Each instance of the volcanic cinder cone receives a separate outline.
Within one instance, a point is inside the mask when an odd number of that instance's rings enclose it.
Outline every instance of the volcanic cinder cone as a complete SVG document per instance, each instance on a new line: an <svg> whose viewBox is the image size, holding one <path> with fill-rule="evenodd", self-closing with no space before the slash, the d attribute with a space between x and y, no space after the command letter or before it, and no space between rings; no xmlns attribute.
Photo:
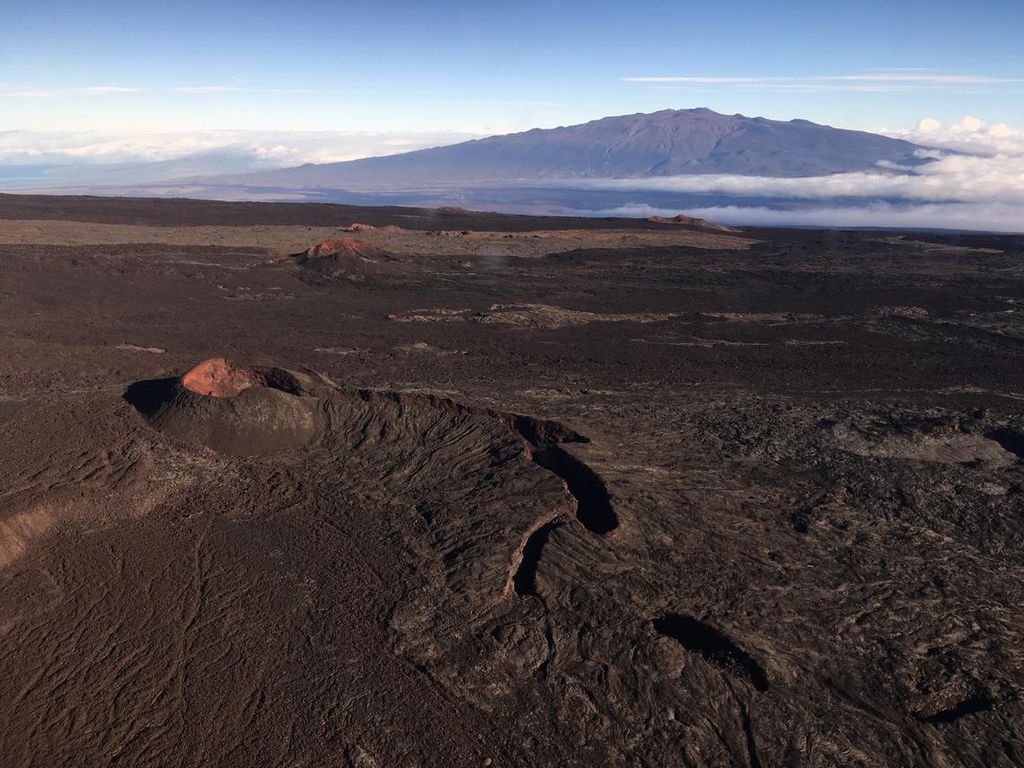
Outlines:
<svg viewBox="0 0 1024 768"><path fill-rule="evenodd" d="M222 453L238 455L267 453L312 445L322 436L325 426L321 394L326 384L308 375L275 367L249 367L220 358L211 358L199 364L179 378L139 384L133 401L154 427L173 437L199 443Z"/></svg>
<svg viewBox="0 0 1024 768"><path fill-rule="evenodd" d="M339 237L326 240L309 248L304 252L296 255L296 263L304 268L336 276L358 276L396 271L401 264L392 254L376 246L358 239L349 237Z"/></svg>
<svg viewBox="0 0 1024 768"><path fill-rule="evenodd" d="M684 214L679 214L672 217L667 217L656 215L649 218L652 223L683 225L694 228L720 232L735 233L742 231L735 228L709 221L705 219L688 216Z"/></svg>

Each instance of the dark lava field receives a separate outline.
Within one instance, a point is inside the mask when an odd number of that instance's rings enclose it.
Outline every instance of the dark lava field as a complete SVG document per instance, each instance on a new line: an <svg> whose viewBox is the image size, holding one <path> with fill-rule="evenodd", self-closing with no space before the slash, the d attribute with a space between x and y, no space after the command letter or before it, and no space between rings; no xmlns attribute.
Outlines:
<svg viewBox="0 0 1024 768"><path fill-rule="evenodd" d="M715 228L704 223L511 217L460 210L0 196L0 766L70 766L642 767L1024 766L1024 236Z"/></svg>

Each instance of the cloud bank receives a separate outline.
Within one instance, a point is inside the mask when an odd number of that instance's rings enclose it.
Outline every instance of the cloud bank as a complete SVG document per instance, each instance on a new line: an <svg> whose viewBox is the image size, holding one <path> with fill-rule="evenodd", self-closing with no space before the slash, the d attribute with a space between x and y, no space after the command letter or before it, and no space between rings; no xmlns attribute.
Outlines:
<svg viewBox="0 0 1024 768"><path fill-rule="evenodd" d="M254 170L310 163L335 162L369 156L391 154L478 138L479 134L462 132L356 132L334 131L303 132L227 130L220 131L148 133L121 133L108 131L48 132L15 130L0 133L0 165L47 165L147 163L172 161L190 157L220 155L250 160Z"/></svg>
<svg viewBox="0 0 1024 768"><path fill-rule="evenodd" d="M873 202L858 206L819 205L805 208L784 209L761 206L722 205L687 209L686 214L729 225L742 226L777 226L858 228L941 229L1012 233L1024 233L1022 209L1019 205L959 203L903 205L880 202ZM582 215L600 216L647 217L654 215L670 216L680 212L676 209L657 208L641 202L598 211L578 211Z"/></svg>
<svg viewBox="0 0 1024 768"><path fill-rule="evenodd" d="M842 198L883 199L893 198L926 202L1011 202L1024 206L1024 156L978 157L950 155L940 158L915 173L883 168L875 172L858 172L816 177L784 178L716 174L627 179L593 179L558 182L560 186L623 192L699 193L784 199L821 200Z"/></svg>
<svg viewBox="0 0 1024 768"><path fill-rule="evenodd" d="M947 126L932 118L923 118L913 130L888 130L884 129L878 132L927 146L990 156L1007 156L1011 157L1024 155L1024 130L1016 129L1004 123L988 124L977 117L965 116L958 121Z"/></svg>

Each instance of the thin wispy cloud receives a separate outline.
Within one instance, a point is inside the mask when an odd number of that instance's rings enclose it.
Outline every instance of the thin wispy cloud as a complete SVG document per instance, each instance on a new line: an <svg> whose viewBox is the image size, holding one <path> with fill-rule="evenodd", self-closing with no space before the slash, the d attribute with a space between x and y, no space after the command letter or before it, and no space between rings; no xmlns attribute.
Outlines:
<svg viewBox="0 0 1024 768"><path fill-rule="evenodd" d="M142 88L107 85L102 85L100 86L91 86L79 88L74 91L92 95L103 95L140 92Z"/></svg>
<svg viewBox="0 0 1024 768"><path fill-rule="evenodd" d="M257 88L240 85L191 85L189 86L175 86L165 90L175 93L199 95L208 94L238 93L279 94L283 95L294 94L304 94L315 93L309 89L267 88Z"/></svg>
<svg viewBox="0 0 1024 768"><path fill-rule="evenodd" d="M6 83L0 83L0 97L23 98L51 98L85 96L111 96L142 92L143 88L117 85L101 85L78 87L64 87L58 88Z"/></svg>
<svg viewBox="0 0 1024 768"><path fill-rule="evenodd" d="M60 86L45 86L17 83L0 83L0 98L71 98L87 96L112 96L145 93L172 93L189 95L220 94L244 92L266 94L300 94L312 92L306 89L253 88L237 84L185 85L164 88L152 88L118 85L101 85L66 87Z"/></svg>
<svg viewBox="0 0 1024 768"><path fill-rule="evenodd" d="M972 74L944 73L914 69L909 70L875 71L857 74L798 76L708 76L704 75L656 76L632 76L622 78L622 82L662 86L757 88L778 90L811 91L855 91L878 92L925 89L994 87L1024 84L1024 77L995 77Z"/></svg>
<svg viewBox="0 0 1024 768"><path fill-rule="evenodd" d="M189 94L211 94L229 92L237 92L245 89L243 87L235 85L204 85L202 86L178 86L170 88L171 92Z"/></svg>

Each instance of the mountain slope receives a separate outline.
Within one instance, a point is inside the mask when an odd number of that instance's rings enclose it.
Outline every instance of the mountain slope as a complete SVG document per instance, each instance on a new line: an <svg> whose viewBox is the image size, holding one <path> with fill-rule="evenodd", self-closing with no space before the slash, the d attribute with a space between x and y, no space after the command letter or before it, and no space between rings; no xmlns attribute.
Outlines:
<svg viewBox="0 0 1024 768"><path fill-rule="evenodd" d="M927 161L916 156L918 145L870 133L832 128L801 120L787 122L716 113L706 108L610 117L575 126L533 130L396 155L321 165L309 164L295 168L223 178L219 181L251 185L306 188L339 186L392 187L569 178L634 177L721 173L783 177L815 176L870 169L881 163L917 165Z"/></svg>

